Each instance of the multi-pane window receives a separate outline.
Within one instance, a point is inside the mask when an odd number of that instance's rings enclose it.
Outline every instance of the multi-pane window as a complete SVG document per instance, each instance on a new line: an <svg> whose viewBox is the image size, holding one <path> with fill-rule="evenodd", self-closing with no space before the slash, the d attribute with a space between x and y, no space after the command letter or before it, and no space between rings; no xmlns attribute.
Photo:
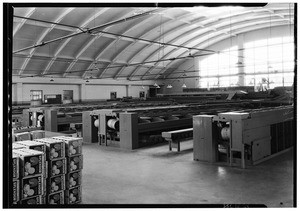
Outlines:
<svg viewBox="0 0 300 211"><path fill-rule="evenodd" d="M280 86L292 86L294 77L294 48L293 37L281 37L277 38L273 38L261 40L245 43L244 48L244 65L245 63L244 71L246 75L245 80L246 86L257 86L262 80L263 77L267 80L268 88L272 88Z"/></svg>
<svg viewBox="0 0 300 211"><path fill-rule="evenodd" d="M30 90L31 94L30 97L31 95L31 100L42 100L42 90L31 90L31 92Z"/></svg>
<svg viewBox="0 0 300 211"><path fill-rule="evenodd" d="M292 86L294 79L294 48L293 37L280 37L276 38L264 39L245 43L243 49L239 49L235 46L219 53L214 54L200 61L199 65L200 69L199 75L200 75L199 85L203 88L220 87L228 87L241 85L258 87L263 80L266 79L268 88L273 88L279 86ZM238 77L239 79L239 74L244 78L244 84L239 84ZM243 63L239 63L238 55L243 55ZM240 73L238 67L242 67ZM244 51L239 54L238 51Z"/></svg>
<svg viewBox="0 0 300 211"><path fill-rule="evenodd" d="M237 75L238 71L238 67L236 65L238 53L237 46L235 46L219 53L214 54L204 59L200 63L200 87L210 88L213 87L221 87L236 86L238 79Z"/></svg>

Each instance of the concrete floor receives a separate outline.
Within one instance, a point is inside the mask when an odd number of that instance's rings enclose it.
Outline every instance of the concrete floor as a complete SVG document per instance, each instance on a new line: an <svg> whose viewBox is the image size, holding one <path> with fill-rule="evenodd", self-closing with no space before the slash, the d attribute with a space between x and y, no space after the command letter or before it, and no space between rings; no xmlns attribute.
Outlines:
<svg viewBox="0 0 300 211"><path fill-rule="evenodd" d="M124 150L117 148L101 146L97 144L84 144L83 149L84 160L83 179L83 204L264 204L269 207L293 207L293 155L291 151L278 156L262 163L256 166L252 166L245 169L223 165L211 164L203 162L193 161L192 141L186 141L181 144L182 152L169 152L167 143L156 146L129 151Z"/></svg>

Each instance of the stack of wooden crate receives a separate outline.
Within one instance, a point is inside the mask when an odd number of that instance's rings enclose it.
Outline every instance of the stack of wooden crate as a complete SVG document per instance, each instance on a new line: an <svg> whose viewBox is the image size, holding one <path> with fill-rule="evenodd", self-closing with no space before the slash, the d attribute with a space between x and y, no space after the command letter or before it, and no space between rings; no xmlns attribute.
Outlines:
<svg viewBox="0 0 300 211"><path fill-rule="evenodd" d="M59 136L61 137L44 138L13 143L13 165L14 167L13 181L14 204L72 204L81 203L82 199L81 186L83 162L82 149L82 138L69 137ZM31 189L35 186L34 193ZM36 158L40 159L38 163ZM36 185L36 179L38 182Z"/></svg>

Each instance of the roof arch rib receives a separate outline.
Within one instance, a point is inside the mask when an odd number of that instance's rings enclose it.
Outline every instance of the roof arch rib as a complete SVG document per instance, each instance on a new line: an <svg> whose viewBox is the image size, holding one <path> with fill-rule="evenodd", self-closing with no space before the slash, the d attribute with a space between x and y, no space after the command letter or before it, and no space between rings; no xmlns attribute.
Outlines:
<svg viewBox="0 0 300 211"><path fill-rule="evenodd" d="M212 45L223 40L227 39L231 37L230 34L218 34L218 35L212 38L208 38L204 40L200 43L193 47L197 47L201 48L207 45L207 40L210 40L210 45ZM240 28L235 31L233 31L233 33L240 34L252 31L257 30L264 28L268 28L270 24L266 23L265 24L253 25L251 28L248 26ZM286 25L286 23L275 23L277 24L273 24L273 26L279 26ZM174 70L167 74L163 76L166 78L169 77L173 72ZM171 65L171 61L169 65L170 67ZM182 65L180 64L176 65L178 66ZM178 56L182 56L182 53L181 55ZM165 72L161 73L162 74ZM158 77L160 76L159 74ZM165 71L167 71L166 69Z"/></svg>
<svg viewBox="0 0 300 211"><path fill-rule="evenodd" d="M241 6L215 7L198 6L194 7L183 7L108 7L104 6L88 7L64 7L57 9L50 7L14 7L13 30L14 47L13 58L13 77L41 77L50 75L54 77L83 79L88 78L110 78L116 80L123 78L129 80L149 80L177 78L183 70L183 65L189 58L192 65L194 58L218 52L228 54L221 49L237 45L238 35L249 32L256 34L256 30L263 29L260 34L249 38L259 40L262 33L265 38L287 35L292 36L295 29L294 22L295 4L287 3L269 3L264 6L255 6L245 7ZM275 33L284 29L287 33ZM220 46L214 43L223 42ZM247 34L245 41L249 40Z"/></svg>
<svg viewBox="0 0 300 211"><path fill-rule="evenodd" d="M229 34L228 27L229 26L234 27L234 25L231 25L232 23L229 24L225 26L221 26L223 27L218 28L218 33L220 34L224 33L225 34ZM243 25L245 21L246 22L250 22L250 24L254 22L253 21L254 19L250 20L240 21L233 22L237 25ZM182 44L180 45L188 45L188 43L193 41L194 40L198 38L196 37L193 38ZM144 77L147 73L148 72L155 68L158 64L159 63L157 63L145 73L142 77ZM178 49L174 49L174 50L170 52L166 55L163 57L165 58L173 52L177 50ZM212 32L208 31L207 33L201 34L202 37L206 35L203 34L209 34ZM156 53L154 51L153 54L149 56L146 60L152 56L152 55ZM256 21L260 21L262 19L260 18ZM265 22L268 22L270 20L265 20ZM137 70L134 72L133 73L137 72ZM210 39L214 38L212 37L213 38L208 38ZM254 23L257 24L257 22ZM174 40L171 41L174 42ZM172 62L173 61L169 62L172 63ZM277 20L280 21L282 20ZM267 17L269 17L268 15ZM277 21L276 19L275 21ZM234 32L233 34L235 34ZM273 21L274 23L274 20Z"/></svg>
<svg viewBox="0 0 300 211"><path fill-rule="evenodd" d="M95 62L97 62L105 52L106 50L110 48L121 39L120 36L113 35L109 35L110 39L112 36L115 40L111 42L103 49L101 49L100 53L97 53L97 55L95 59ZM101 77L102 75L105 71L110 65L106 66L101 72L100 70L98 74L97 73L97 78ZM82 78L84 78L88 70L92 67L94 63L91 63L85 72L83 73ZM151 19L151 14L150 17L145 19L140 23L146 23L147 21L147 20ZM125 17L129 16L127 15L132 13L132 11L131 11L121 17L123 18L127 18ZM136 27L132 27L130 28L124 32L123 31L123 35L124 33L129 31L133 29L131 28L135 28ZM109 36L104 34L102 29L102 36ZM110 27L109 27L105 30L103 31L107 32ZM116 60L113 60L112 63L116 62ZM101 34L101 30L99 33ZM138 23L137 25L139 25Z"/></svg>
<svg viewBox="0 0 300 211"><path fill-rule="evenodd" d="M14 37L16 34L22 27L24 25L26 21L26 19L22 19L18 26L14 29L13 34ZM25 15L26 18L28 18L35 12L36 8L31 8Z"/></svg>
<svg viewBox="0 0 300 211"><path fill-rule="evenodd" d="M213 33L215 34L219 34L216 36L224 34L224 38L226 34L226 33L222 32L223 29L223 31L227 29L229 27L222 27L219 33ZM246 21L250 23L245 27L248 27L254 25L254 26L259 24L259 21L254 22L252 21ZM235 25L239 26L234 29L237 30L245 26L245 24L241 22L239 22ZM198 39L199 38L195 37L182 44L183 45L187 45L191 42ZM141 78L143 78L147 73L148 72L155 68L158 64L158 62L152 66ZM176 49L172 51L171 51L162 58L162 59L165 58L172 53L175 53L173 52L177 50ZM266 23L265 29L266 28L267 28L269 23L266 21L265 22L261 22L263 23L261 24ZM209 36L207 40L210 39L210 40L214 38L214 36L210 37ZM187 52L185 52L181 54L180 53L179 57L184 55ZM234 31L233 30L232 34L236 34L236 32ZM228 32L227 35L231 36L230 35ZM283 20L278 20L279 22ZM168 62L171 63L172 63L172 61Z"/></svg>
<svg viewBox="0 0 300 211"><path fill-rule="evenodd" d="M139 67L137 67L132 73L130 76L130 78L137 72ZM155 54L155 52L151 54L148 58L143 61L145 61L149 58ZM148 72L152 70L152 69L158 65L154 65L156 66L153 66L153 68L149 69ZM236 20L236 18L240 18L238 16L234 14ZM271 15L269 14L264 17L268 17ZM225 29L225 27L220 27L223 29ZM225 18L227 19L231 18L229 17ZM246 20L249 21L251 21L251 19ZM210 24L210 28L212 25L214 24ZM170 41L172 42L176 41L174 40ZM246 12L242 13L244 15L245 13ZM156 50L158 51L161 49ZM266 20L269 21L269 19ZM229 25L228 23L227 26ZM184 35L179 35L182 36ZM256 18L255 16L254 18ZM216 21L218 21L217 19ZM182 45L184 45L183 43ZM176 48L175 50L177 50Z"/></svg>
<svg viewBox="0 0 300 211"><path fill-rule="evenodd" d="M147 32L141 35L140 36L140 37L144 37L150 34L160 28L160 26L156 26L158 27L155 27ZM120 75L125 68L125 67L121 68L113 77L115 79ZM128 48L123 49L117 56L123 55L122 54L123 52L127 52L126 51L130 46L130 45L126 47ZM179 17L177 17L176 20L179 19L184 18L189 16L189 14L184 14L186 15L183 15ZM172 22L176 18L173 18L167 17L171 20L165 22L165 23L162 24L167 24ZM154 43L149 42L148 47L151 44L156 44ZM136 44L135 43L135 42L131 44L132 45ZM130 62L133 60L131 59L128 61ZM162 37L160 36L158 39L159 39Z"/></svg>
<svg viewBox="0 0 300 211"><path fill-rule="evenodd" d="M49 70L53 64L59 54L64 48L71 40L73 38L67 38L63 43L54 54L54 56L50 61L45 69L42 74L46 74ZM79 28L83 28L87 26L90 23L96 18L104 13L110 9L108 8L102 8L102 9L94 14L93 14L86 19L79 27ZM77 29L76 32L80 32L80 29ZM72 63L71 61L70 66Z"/></svg>
<svg viewBox="0 0 300 211"><path fill-rule="evenodd" d="M99 76L99 78L101 78L107 69L108 68L112 66L115 62L116 61L117 61L118 56L122 54L124 52L131 46L138 42L138 40L134 40L134 41L122 50L119 52L117 54L113 60L112 63L107 66L102 72ZM151 21L152 17L151 15L150 17L144 20L132 27L123 32L124 35L126 33L134 30L137 29L144 24L145 24ZM144 35L153 31L158 28L156 26L155 28L150 30L146 33L142 35L140 35L140 37L144 36ZM116 73L116 75L120 73L123 69L125 67L121 68L121 70ZM112 77L115 79L115 76ZM97 56L101 56L100 54ZM117 42L117 40L114 41Z"/></svg>
<svg viewBox="0 0 300 211"><path fill-rule="evenodd" d="M21 75L25 69L30 60L34 54L34 53L36 50L36 48L32 48L29 53L29 57L26 59L25 60L20 70L19 75ZM50 32L54 29L56 25L54 24L52 24L50 28L46 29L38 39L37 43L43 42L42 41L47 35ZM71 12L74 8L67 8L53 21L59 23L67 14Z"/></svg>
<svg viewBox="0 0 300 211"><path fill-rule="evenodd" d="M142 25L148 23L153 17L154 16L149 16L149 17L145 19L139 23L132 27L126 30L121 34L124 34L135 29L136 29ZM99 54L97 54L96 60L100 58L105 52L108 49L116 43L121 39L121 37L117 37L116 39L109 44L106 48L101 50ZM117 60L117 57L122 51L118 53L117 54L117 55L108 66L98 73L97 78L101 78L107 69L108 68L112 66ZM129 45L130 47L130 44Z"/></svg>

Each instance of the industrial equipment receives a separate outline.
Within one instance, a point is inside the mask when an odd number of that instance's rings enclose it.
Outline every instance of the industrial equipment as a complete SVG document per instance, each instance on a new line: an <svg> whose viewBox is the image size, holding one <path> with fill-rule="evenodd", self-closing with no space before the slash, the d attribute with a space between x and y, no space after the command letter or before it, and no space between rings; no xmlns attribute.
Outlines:
<svg viewBox="0 0 300 211"><path fill-rule="evenodd" d="M83 140L89 142L100 142L98 143L107 145L108 141L118 141L121 148L131 149L135 149L140 147L148 142L162 142L161 132L166 129L182 127L191 127L192 124L190 112L194 112L186 106L169 106L167 107L153 107L129 109L105 109L88 112L83 113Z"/></svg>
<svg viewBox="0 0 300 211"><path fill-rule="evenodd" d="M169 101L162 101L152 102L144 101L139 103L121 102L116 103L114 102L104 102L97 104L81 104L69 106L63 105L52 107L51 108L46 106L42 107L35 107L23 109L22 114L22 124L24 132L31 130L38 130L40 129L48 131L57 132L63 132L67 133L73 128L76 133L79 134L81 133L82 112L87 111L99 109L115 109L127 107L141 107L163 105L169 105L173 103ZM15 122L18 122L20 118L19 114L15 113L14 118ZM30 126L30 129L25 128Z"/></svg>
<svg viewBox="0 0 300 211"><path fill-rule="evenodd" d="M81 121L81 113L75 112L67 113L63 113L61 112L57 109L52 109L48 107L41 107L37 108L33 108L25 109L23 111L23 126L35 126L45 130L54 132L63 131L69 130L71 122L72 123L80 123Z"/></svg>
<svg viewBox="0 0 300 211"><path fill-rule="evenodd" d="M295 138L294 133L294 110L293 106L279 106L279 107L243 110L217 113L217 115L198 115L193 117L194 160L213 162L217 162L225 159L231 165L240 163L243 169L247 165L254 165L261 162L274 155L287 150L294 145Z"/></svg>
<svg viewBox="0 0 300 211"><path fill-rule="evenodd" d="M166 106L146 107L136 108L110 109L103 109L85 112L83 112L83 141L88 143L95 142L107 145L109 140L110 142L115 144L116 140L121 148L134 149L147 145L164 141L161 135L162 132L173 130L183 129L192 127L192 116L202 114L215 114L228 111L235 109L239 110L249 108L256 108L264 105L262 102L243 102L227 101L227 102L208 104L198 104L186 105Z"/></svg>

